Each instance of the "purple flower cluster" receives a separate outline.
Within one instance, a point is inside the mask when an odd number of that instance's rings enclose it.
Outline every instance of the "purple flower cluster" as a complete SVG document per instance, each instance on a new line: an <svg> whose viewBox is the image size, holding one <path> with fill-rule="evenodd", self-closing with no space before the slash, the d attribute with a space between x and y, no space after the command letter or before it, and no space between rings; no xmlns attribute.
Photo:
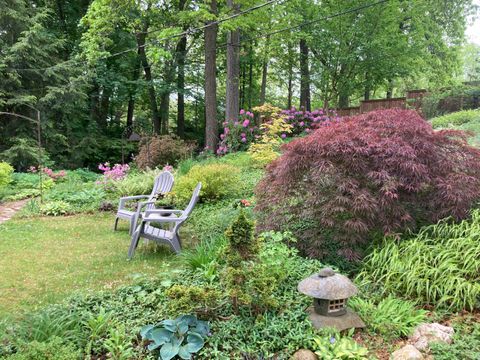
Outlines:
<svg viewBox="0 0 480 360"><path fill-rule="evenodd" d="M302 134L307 134L311 132L317 128L321 125L329 122L338 116L334 113L329 113L325 110L321 109L310 111L306 111L302 109L298 110L294 107L290 108L292 109L282 111L282 114L286 116L286 122L292 125L292 131L288 136L294 136ZM286 138L288 134L282 134L282 138Z"/></svg>
<svg viewBox="0 0 480 360"><path fill-rule="evenodd" d="M219 155L223 155L229 152L239 151L248 149L250 143L254 141L259 135L260 129L255 125L254 118L254 114L249 111L242 109L239 114L239 120L234 122L230 121L231 122L225 121L223 124L223 131L220 136L220 143L216 153Z"/></svg>

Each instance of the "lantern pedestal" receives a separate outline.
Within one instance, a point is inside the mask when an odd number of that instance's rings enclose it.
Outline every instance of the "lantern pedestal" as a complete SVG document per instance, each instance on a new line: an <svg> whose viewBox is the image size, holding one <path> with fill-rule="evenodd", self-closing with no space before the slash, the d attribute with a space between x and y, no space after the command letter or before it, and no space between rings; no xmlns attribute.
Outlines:
<svg viewBox="0 0 480 360"><path fill-rule="evenodd" d="M334 328L340 331L352 328L364 328L365 325L361 318L354 312L350 309L346 307L346 314L339 316L324 316L319 314L315 311L313 305L307 309L307 313L309 314L309 318L315 328L319 329L324 328Z"/></svg>

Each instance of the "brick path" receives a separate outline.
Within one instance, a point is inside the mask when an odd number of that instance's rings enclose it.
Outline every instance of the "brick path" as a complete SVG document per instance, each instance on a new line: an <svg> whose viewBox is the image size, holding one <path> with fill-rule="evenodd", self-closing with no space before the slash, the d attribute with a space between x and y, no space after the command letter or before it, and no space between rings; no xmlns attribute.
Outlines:
<svg viewBox="0 0 480 360"><path fill-rule="evenodd" d="M29 199L25 199L23 200L17 201L4 203L0 204L0 224L8 220L13 217L14 214L23 207L28 200Z"/></svg>

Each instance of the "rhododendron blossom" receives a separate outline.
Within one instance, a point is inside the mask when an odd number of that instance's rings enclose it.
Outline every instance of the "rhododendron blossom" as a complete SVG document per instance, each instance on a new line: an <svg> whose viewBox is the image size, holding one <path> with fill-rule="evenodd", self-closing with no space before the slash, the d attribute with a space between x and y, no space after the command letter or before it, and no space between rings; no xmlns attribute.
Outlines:
<svg viewBox="0 0 480 360"><path fill-rule="evenodd" d="M216 152L219 155L223 155L229 152L233 152L243 150L247 150L249 146L260 132L259 128L254 123L252 119L254 114L241 108L239 115L239 121L223 122L223 132L220 136L220 142Z"/></svg>
<svg viewBox="0 0 480 360"><path fill-rule="evenodd" d="M333 111L328 112L322 109L310 111L297 110L294 106L292 109L282 111L282 114L286 116L286 121L293 126L292 132L288 135L293 136L302 134L306 134L310 133L314 130L320 126L326 125L333 120L337 120L338 118L335 112Z"/></svg>

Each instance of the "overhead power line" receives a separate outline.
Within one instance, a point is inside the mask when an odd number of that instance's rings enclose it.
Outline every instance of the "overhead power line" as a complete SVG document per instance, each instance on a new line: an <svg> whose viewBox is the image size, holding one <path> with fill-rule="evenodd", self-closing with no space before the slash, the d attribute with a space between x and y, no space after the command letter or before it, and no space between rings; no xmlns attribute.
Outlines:
<svg viewBox="0 0 480 360"><path fill-rule="evenodd" d="M359 12L365 9L373 7L381 4L386 3L391 0L381 0L374 3L367 4L362 6L350 9L327 16L320 18L304 22L293 26L287 27L270 32L261 34L257 36L242 38L241 37L240 41L249 41L278 34L283 32L299 28L316 23L349 14ZM218 48L225 47L229 44L223 44L217 47Z"/></svg>
<svg viewBox="0 0 480 360"><path fill-rule="evenodd" d="M155 42L161 42L183 37L189 35L195 34L204 30L209 27L217 25L236 18L270 5L280 0L269 0L267 2L254 6L218 20L210 22L203 26L191 29L159 39L155 39ZM73 59L71 59L48 67L40 68L7 68L13 70L25 71L32 70L30 71L39 70L49 70L66 64L72 62L71 66L83 64L87 64L87 61L80 61ZM151 41L145 44L127 49L102 57L96 60L105 60L138 50L140 48L144 48L147 46L151 45ZM145 32L148 34L165 30L163 29L156 29ZM289 0L284 0L285 2Z"/></svg>
<svg viewBox="0 0 480 360"><path fill-rule="evenodd" d="M250 41L265 37L273 36L283 32L299 28L323 21L350 14L359 12L363 10L389 2L391 0L380 0L376 2L345 10L334 14L307 21L294 25L269 32L260 34L256 36L241 38L240 42ZM222 23L271 4L279 0L269 0L269 1L255 6L225 18L207 24L198 28L192 29L160 39L154 40L157 42L165 41L193 34L203 30L208 27ZM77 66L81 64L87 64L86 61L79 62L78 60L72 59L58 64L43 68L9 68L7 69L23 71L48 70L67 64L72 61L72 66ZM138 50L139 47L145 47L152 44L150 43L145 43L144 45L124 50L98 59L99 60L104 60ZM201 61L190 60L185 64L201 64ZM219 49L228 46L228 44L217 45L217 49ZM156 29L151 31L153 32L160 31L160 29ZM154 67L154 64L150 64L150 67Z"/></svg>

